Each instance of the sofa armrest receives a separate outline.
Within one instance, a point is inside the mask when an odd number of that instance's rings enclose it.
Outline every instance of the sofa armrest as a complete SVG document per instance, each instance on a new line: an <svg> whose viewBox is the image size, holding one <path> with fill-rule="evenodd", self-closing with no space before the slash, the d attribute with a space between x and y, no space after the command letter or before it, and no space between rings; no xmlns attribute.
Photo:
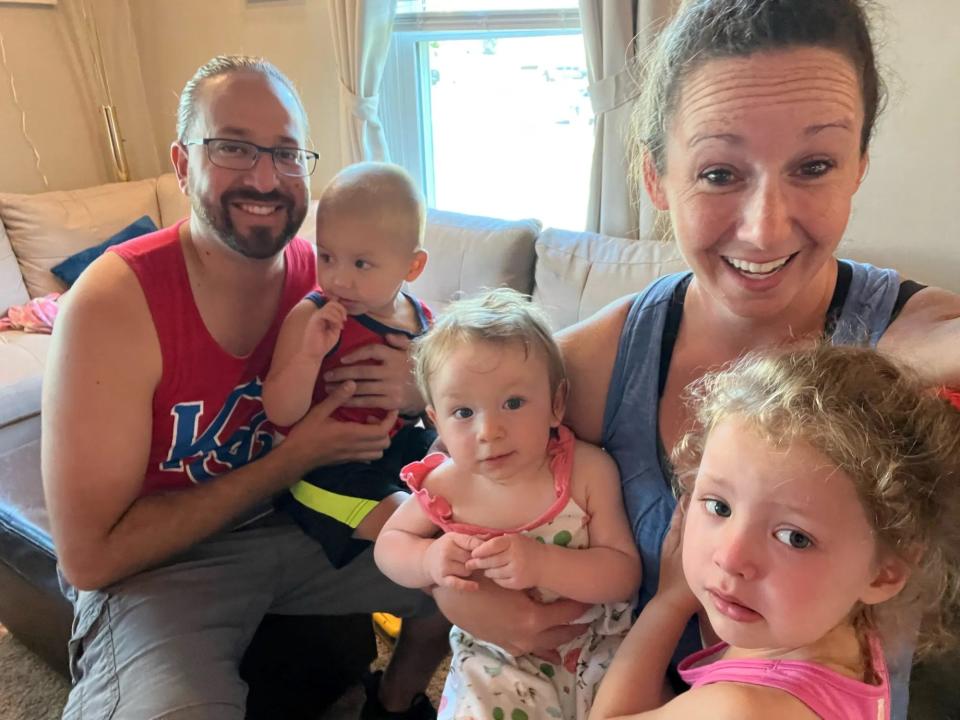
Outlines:
<svg viewBox="0 0 960 720"><path fill-rule="evenodd" d="M29 298L21 271L4 226L0 221L0 318L4 315L9 307L26 303Z"/></svg>

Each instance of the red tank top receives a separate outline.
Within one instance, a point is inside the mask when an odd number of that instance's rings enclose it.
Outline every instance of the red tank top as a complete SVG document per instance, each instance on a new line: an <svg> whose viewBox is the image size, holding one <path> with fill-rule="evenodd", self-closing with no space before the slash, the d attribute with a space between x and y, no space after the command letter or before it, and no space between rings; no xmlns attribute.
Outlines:
<svg viewBox="0 0 960 720"><path fill-rule="evenodd" d="M343 357L364 346L372 344L387 344L385 334L394 334L403 335L412 340L426 332L432 323L433 314L427 305L405 291L400 291L412 306L417 317L419 328L415 333L388 326L367 315L348 316L336 345L323 360L314 388L312 402L317 405L327 397L323 376L328 371L342 366ZM366 423L370 417L380 422L388 413L386 409L341 406L334 411L333 417L341 421L349 422ZM306 297L319 308L328 301L319 288ZM404 421L399 418L390 432L391 436L404 426ZM374 364L374 361L369 361L358 364Z"/></svg>
<svg viewBox="0 0 960 720"><path fill-rule="evenodd" d="M153 395L153 421L151 447L141 495L188 487L239 467L263 455L271 448L273 427L266 418L261 401L262 382L268 370L280 325L287 313L315 285L315 258L309 243L295 238L284 250L286 274L278 312L266 334L248 356L240 358L227 353L209 333L196 306L191 289L177 224L110 248L128 264L140 282L159 339L162 361L162 375Z"/></svg>

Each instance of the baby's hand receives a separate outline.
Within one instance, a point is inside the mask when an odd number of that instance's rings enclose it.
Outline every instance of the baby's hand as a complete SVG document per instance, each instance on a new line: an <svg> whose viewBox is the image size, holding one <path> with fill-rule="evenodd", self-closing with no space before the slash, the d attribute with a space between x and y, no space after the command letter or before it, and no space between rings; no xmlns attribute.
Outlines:
<svg viewBox="0 0 960 720"><path fill-rule="evenodd" d="M424 570L436 585L459 590L477 590L480 585L475 581L469 579L472 571L465 566L472 550L483 542L476 537L460 533L450 532L444 534L432 542L423 557Z"/></svg>
<svg viewBox="0 0 960 720"><path fill-rule="evenodd" d="M337 342L348 314L342 304L335 301L329 301L311 315L305 328L302 346L302 350L305 355L316 360L321 360L327 355Z"/></svg>
<svg viewBox="0 0 960 720"><path fill-rule="evenodd" d="M509 534L491 538L473 550L472 557L466 565L469 570L482 569L485 575L503 588L523 590L539 585L540 558L543 545L527 536L519 534Z"/></svg>

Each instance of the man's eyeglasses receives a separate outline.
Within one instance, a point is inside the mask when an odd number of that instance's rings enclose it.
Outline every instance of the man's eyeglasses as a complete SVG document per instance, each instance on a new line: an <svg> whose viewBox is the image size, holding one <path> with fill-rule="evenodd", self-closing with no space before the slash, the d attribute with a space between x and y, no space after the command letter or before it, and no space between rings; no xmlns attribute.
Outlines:
<svg viewBox="0 0 960 720"><path fill-rule="evenodd" d="M314 172L319 156L316 152L300 148L280 146L274 147L266 147L245 141L221 138L205 138L201 140L184 142L184 145L205 145L208 158L215 166L227 169L246 171L254 168L261 152L271 155L276 169L280 174L296 177L310 176Z"/></svg>

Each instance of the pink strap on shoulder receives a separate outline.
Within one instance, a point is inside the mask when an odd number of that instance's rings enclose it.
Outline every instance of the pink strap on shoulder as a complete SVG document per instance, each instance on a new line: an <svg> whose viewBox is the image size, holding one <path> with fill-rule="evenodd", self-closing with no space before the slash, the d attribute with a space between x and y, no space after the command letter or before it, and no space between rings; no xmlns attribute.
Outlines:
<svg viewBox="0 0 960 720"><path fill-rule="evenodd" d="M401 470L400 477L408 486L431 521L446 532L455 532L486 537L524 532L549 522L561 512L569 501L575 442L576 438L570 429L562 425L557 428L557 437L550 440L547 450L550 468L554 478L555 500L543 514L522 526L511 529L492 528L453 521L453 508L445 498L433 495L422 486L426 477L448 458L443 453L431 453L422 460L408 464Z"/></svg>

